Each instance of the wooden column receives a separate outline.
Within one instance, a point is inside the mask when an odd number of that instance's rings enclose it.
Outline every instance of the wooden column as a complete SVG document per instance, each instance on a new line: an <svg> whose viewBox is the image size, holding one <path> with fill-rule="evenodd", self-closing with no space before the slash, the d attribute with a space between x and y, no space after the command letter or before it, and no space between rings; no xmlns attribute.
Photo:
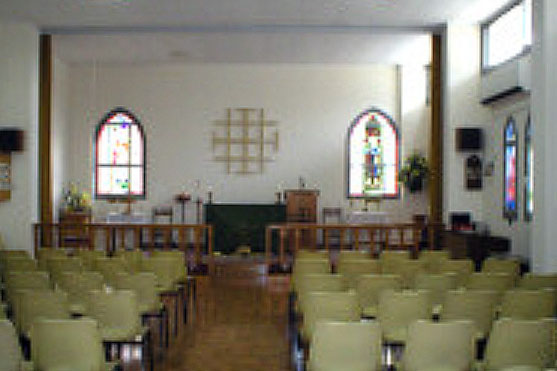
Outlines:
<svg viewBox="0 0 557 371"><path fill-rule="evenodd" d="M442 146L443 140L443 124L442 113L443 109L442 92L442 36L435 33L432 37L432 57L430 78L431 100L431 123L430 156L429 161L431 169L429 183L430 213L429 218L430 222L438 223L442 221L443 209L443 174L442 170L443 162L443 150Z"/></svg>
<svg viewBox="0 0 557 371"><path fill-rule="evenodd" d="M53 209L52 181L51 134L52 74L52 40L51 35L43 34L40 38L39 104L39 187L40 219L42 223L52 223ZM51 242L49 237L45 235L42 243L49 246Z"/></svg>

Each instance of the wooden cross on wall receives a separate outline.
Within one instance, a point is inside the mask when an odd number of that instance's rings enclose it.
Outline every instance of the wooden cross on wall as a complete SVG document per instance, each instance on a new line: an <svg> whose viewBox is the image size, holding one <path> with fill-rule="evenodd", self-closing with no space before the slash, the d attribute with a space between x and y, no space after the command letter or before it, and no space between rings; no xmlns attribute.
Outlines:
<svg viewBox="0 0 557 371"><path fill-rule="evenodd" d="M273 120L265 120L264 109L244 108L238 108L234 109L228 108L226 112L226 119L214 121L216 126L223 127L224 135L219 137L213 132L212 144L214 153L219 148L224 147L224 153L215 155L214 160L226 163L227 173L245 174L260 173L264 172L264 164L274 160L266 154L270 145L274 152L278 151L278 130L270 132L269 128L277 126L278 122ZM233 113L237 114L238 118L233 119Z"/></svg>

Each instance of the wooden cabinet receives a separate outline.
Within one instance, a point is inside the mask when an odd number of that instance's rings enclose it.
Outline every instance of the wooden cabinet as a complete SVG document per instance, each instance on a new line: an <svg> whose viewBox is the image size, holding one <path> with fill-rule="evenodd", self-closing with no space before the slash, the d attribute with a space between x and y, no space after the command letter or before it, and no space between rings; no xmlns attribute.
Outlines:
<svg viewBox="0 0 557 371"><path fill-rule="evenodd" d="M298 222L317 223L317 199L319 194L319 190L307 190L304 189L300 190L285 190L286 208L286 214L287 222Z"/></svg>
<svg viewBox="0 0 557 371"><path fill-rule="evenodd" d="M91 213L86 211L61 211L60 216L60 228L59 232L60 246L65 247L85 247L89 246L89 228L80 225L91 223Z"/></svg>

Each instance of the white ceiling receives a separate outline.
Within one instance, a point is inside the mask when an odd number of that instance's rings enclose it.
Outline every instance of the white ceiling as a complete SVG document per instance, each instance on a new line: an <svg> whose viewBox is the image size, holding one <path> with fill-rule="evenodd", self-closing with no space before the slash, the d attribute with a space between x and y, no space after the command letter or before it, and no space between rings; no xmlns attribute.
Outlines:
<svg viewBox="0 0 557 371"><path fill-rule="evenodd" d="M460 17L476 20L482 19L510 0L0 0L0 18L34 23L44 29L69 30L73 28L102 27L120 28L125 27L186 27L271 25L306 26L349 26L430 27L446 23L449 20Z"/></svg>
<svg viewBox="0 0 557 371"><path fill-rule="evenodd" d="M41 31L55 34L55 51L58 58L69 63L97 62L120 63L182 62L205 63L211 62L358 63L427 63L429 59L429 33L451 20L479 22L512 0L189 0L0 0L0 20L34 23Z"/></svg>

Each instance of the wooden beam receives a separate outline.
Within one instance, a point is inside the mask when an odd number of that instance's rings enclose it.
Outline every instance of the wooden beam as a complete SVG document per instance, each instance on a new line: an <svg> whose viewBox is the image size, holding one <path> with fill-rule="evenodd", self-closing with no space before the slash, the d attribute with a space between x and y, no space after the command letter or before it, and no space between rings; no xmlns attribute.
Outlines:
<svg viewBox="0 0 557 371"><path fill-rule="evenodd" d="M42 223L51 223L53 215L52 177L51 140L51 133L52 75L52 40L51 35L45 34L40 36L40 64L39 87L39 185L40 219Z"/></svg>
<svg viewBox="0 0 557 371"><path fill-rule="evenodd" d="M442 221L443 209L443 145L443 125L442 112L443 108L442 91L442 36L435 33L432 37L432 57L430 78L431 100L431 135L430 142L429 161L431 170L429 181L429 187L430 211L429 220L433 223L438 223Z"/></svg>

